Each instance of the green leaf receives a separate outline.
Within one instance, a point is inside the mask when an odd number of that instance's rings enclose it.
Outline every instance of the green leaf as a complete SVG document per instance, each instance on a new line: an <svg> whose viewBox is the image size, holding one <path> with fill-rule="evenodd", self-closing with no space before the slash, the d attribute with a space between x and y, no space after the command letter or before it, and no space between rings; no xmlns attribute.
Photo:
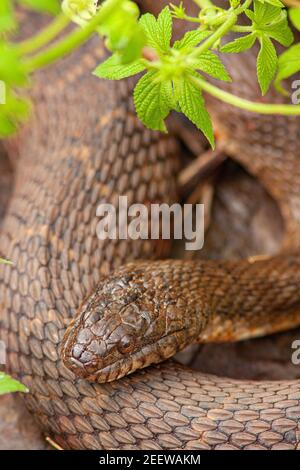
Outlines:
<svg viewBox="0 0 300 470"><path fill-rule="evenodd" d="M245 15L253 22L255 22L255 15L253 11L248 9L246 10L245 11Z"/></svg>
<svg viewBox="0 0 300 470"><path fill-rule="evenodd" d="M257 0L254 3L254 18L253 18L255 29L259 35L263 32L283 45L287 47L292 44L293 40L293 34L289 26L287 18L287 12L280 7L273 6L266 3L262 4Z"/></svg>
<svg viewBox="0 0 300 470"><path fill-rule="evenodd" d="M143 29L145 34L146 34L147 40L147 45L156 49L160 49L160 46L159 41L157 38L158 34L157 33L157 24L155 16L149 13L145 13L147 14L142 15L139 21L139 23Z"/></svg>
<svg viewBox="0 0 300 470"><path fill-rule="evenodd" d="M284 11L281 16L283 17L278 21L269 25L267 25L262 29L268 36L277 41L283 46L288 47L293 43L294 37L292 32L288 24L287 17L286 13Z"/></svg>
<svg viewBox="0 0 300 470"><path fill-rule="evenodd" d="M163 50L167 51L169 50L172 34L172 18L170 10L168 6L167 5L161 12L158 17L157 22L158 30L161 35L160 42L163 47Z"/></svg>
<svg viewBox="0 0 300 470"><path fill-rule="evenodd" d="M137 74L145 70L145 66L143 60L139 59L131 63L127 64L122 64L119 54L115 53L97 67L92 73L100 78L112 80L118 80L132 76Z"/></svg>
<svg viewBox="0 0 300 470"><path fill-rule="evenodd" d="M17 129L20 123L24 122L28 118L30 110L30 103L26 100L19 97L13 93L13 91L6 87L6 100L5 104L0 104L0 136L5 138L14 133Z"/></svg>
<svg viewBox="0 0 300 470"><path fill-rule="evenodd" d="M231 81L231 78L228 73L225 67L219 58L219 57L210 51L205 51L207 52L202 53L193 66L194 67L206 73L214 78L225 81Z"/></svg>
<svg viewBox="0 0 300 470"><path fill-rule="evenodd" d="M206 109L204 100L201 91L192 84L187 77L187 78L181 80L177 80L174 85L175 85L175 93L179 103L181 110L196 126L196 127L202 131L210 143L213 148L214 146L214 136L212 124L210 116Z"/></svg>
<svg viewBox="0 0 300 470"><path fill-rule="evenodd" d="M226 44L221 48L221 52L228 53L238 53L243 52L249 49L254 45L256 38L256 34L252 33L245 36L241 37L240 37Z"/></svg>
<svg viewBox="0 0 300 470"><path fill-rule="evenodd" d="M251 18L252 17L254 30L255 33L259 39L261 47L257 59L257 74L262 94L265 95L270 85L276 74L278 61L276 50L270 38L274 39L284 46L288 47L293 41L293 34L288 24L286 12L279 6L274 6L267 3L263 3L258 0L254 0L254 13L253 18L247 11L247 16Z"/></svg>
<svg viewBox="0 0 300 470"><path fill-rule="evenodd" d="M260 39L261 45L260 51L257 58L257 75L261 90L263 95L265 95L276 73L278 60L277 57L276 50L274 46L269 38L264 36Z"/></svg>
<svg viewBox="0 0 300 470"><path fill-rule="evenodd" d="M271 5L283 8L284 6L284 4L279 0L258 0L262 3L267 3Z"/></svg>
<svg viewBox="0 0 300 470"><path fill-rule="evenodd" d="M167 131L164 121L172 108L174 99L173 96L173 90L171 81L163 81L165 82L158 81L158 75L156 71L149 72L140 79L134 90L134 102L137 114L140 119L148 128L165 132Z"/></svg>
<svg viewBox="0 0 300 470"><path fill-rule="evenodd" d="M12 30L16 27L16 23L13 10L12 5L10 0L1 0L0 7L0 33L7 32Z"/></svg>
<svg viewBox="0 0 300 470"><path fill-rule="evenodd" d="M266 36L270 38L274 39L284 46L287 47L292 44L294 37L288 23L286 11L280 7L271 5L268 3L263 3L258 0L254 0L254 12L247 11L246 14L253 22L254 34L258 37Z"/></svg>
<svg viewBox="0 0 300 470"><path fill-rule="evenodd" d="M254 20L257 25L261 26L265 26L265 25L270 23L277 19L278 19L282 12L282 8L280 7L270 5L265 3L263 4L258 0L254 0Z"/></svg>
<svg viewBox="0 0 300 470"><path fill-rule="evenodd" d="M59 0L18 0L18 2L22 5L33 9L39 12L46 13L53 15L57 15L61 10L61 6Z"/></svg>
<svg viewBox="0 0 300 470"><path fill-rule="evenodd" d="M174 42L173 48L177 50L187 50L192 48L196 46L209 36L211 35L211 31L202 31L198 30L189 31L184 35L182 39L179 40Z"/></svg>
<svg viewBox="0 0 300 470"><path fill-rule="evenodd" d="M154 15L148 13L144 15L142 15L139 22L143 29L147 37L147 45L154 48L159 52L164 53L169 51L171 38L172 34L172 18L171 13L169 7L165 7L159 15L157 21Z"/></svg>
<svg viewBox="0 0 300 470"><path fill-rule="evenodd" d="M294 45L280 56L278 60L278 70L277 75L275 81L275 86L277 90L286 95L288 94L286 90L282 87L281 82L286 79L299 72L300 70L300 43L295 45Z"/></svg>
<svg viewBox="0 0 300 470"><path fill-rule="evenodd" d="M22 384L2 372L0 372L0 395L13 392L28 392L28 389Z"/></svg>
<svg viewBox="0 0 300 470"><path fill-rule="evenodd" d="M290 8L289 11L289 17L293 25L296 29L300 31L300 7L298 8Z"/></svg>

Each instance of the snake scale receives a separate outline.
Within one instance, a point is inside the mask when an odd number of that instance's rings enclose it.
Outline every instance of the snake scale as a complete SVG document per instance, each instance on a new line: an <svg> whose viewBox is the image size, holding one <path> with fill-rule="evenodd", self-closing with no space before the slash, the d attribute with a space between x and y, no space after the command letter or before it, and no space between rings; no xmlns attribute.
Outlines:
<svg viewBox="0 0 300 470"><path fill-rule="evenodd" d="M300 171L299 163L300 119L293 117L264 117L234 110L211 101L209 105L216 127L219 141L229 154L260 180L279 205L285 222L286 232L282 254L266 260L224 261L207 261L155 260L168 254L168 246L156 240L98 240L96 236L96 208L101 201L117 204L119 194L127 195L130 202L176 202L177 147L173 140L146 129L137 121L131 100L132 81L102 82L86 72L97 64L105 52L97 38L58 65L37 75L34 88L35 112L30 125L20 135L16 144L7 144L8 152L18 153L14 189L1 229L1 252L15 264L1 267L1 339L7 343L9 370L30 388L25 401L46 434L66 449L299 449L300 381L242 381L208 375L187 368L171 360L149 367L116 381L107 382L134 370L168 358L185 345L197 341L233 340L289 328L300 324ZM252 53L238 58L230 57L228 65L235 80L235 93L249 98L257 95L253 73L254 57Z"/></svg>

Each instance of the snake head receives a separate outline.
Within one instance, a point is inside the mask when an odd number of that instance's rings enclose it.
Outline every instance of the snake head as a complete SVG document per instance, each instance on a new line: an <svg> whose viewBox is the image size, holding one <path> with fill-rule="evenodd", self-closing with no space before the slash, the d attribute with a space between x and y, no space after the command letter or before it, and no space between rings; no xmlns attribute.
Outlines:
<svg viewBox="0 0 300 470"><path fill-rule="evenodd" d="M135 263L134 268L129 265L127 269L102 281L90 298L83 304L79 312L68 328L63 339L62 348L62 357L64 364L78 376L88 380L100 383L113 381L151 364L158 363L172 356L179 350L186 346L188 339L187 330L192 326L184 314L186 305L179 306L180 301L173 299L171 286L158 273L149 275L142 269L137 269Z"/></svg>

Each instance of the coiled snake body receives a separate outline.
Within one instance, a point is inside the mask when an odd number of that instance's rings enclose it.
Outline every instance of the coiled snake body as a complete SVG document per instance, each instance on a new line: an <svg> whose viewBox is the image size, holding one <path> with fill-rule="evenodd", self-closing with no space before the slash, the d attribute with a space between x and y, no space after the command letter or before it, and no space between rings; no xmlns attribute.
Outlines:
<svg viewBox="0 0 300 470"><path fill-rule="evenodd" d="M108 382L147 365L161 361L191 342L242 338L289 328L300 324L300 270L299 243L300 221L299 118L263 117L235 111L212 103L211 108L223 147L261 181L280 206L286 228L283 254L268 260L233 262L133 261L161 257L167 250L158 240L108 240L100 242L96 236L96 208L101 201L117 205L118 194L127 195L130 203L176 202L176 160L172 141L145 129L138 121L131 105L131 82L102 83L86 71L94 67L104 51L93 41L80 51L37 77L35 89L35 117L18 141L19 159L14 190L1 230L1 250L15 265L1 267L1 338L8 346L8 368L31 389L25 401L46 433L64 448L93 449L208 449L235 448L294 449L299 447L300 381L257 382L241 381L207 375L191 370L171 361L147 368L116 381ZM234 88L237 94L257 94L249 73L254 58L250 55L242 66L235 67L231 58L231 73L239 76L240 90ZM64 338L66 328L77 313L76 319ZM116 269L112 277L101 279ZM118 269L128 261L133 263ZM88 300L78 309L88 295Z"/></svg>

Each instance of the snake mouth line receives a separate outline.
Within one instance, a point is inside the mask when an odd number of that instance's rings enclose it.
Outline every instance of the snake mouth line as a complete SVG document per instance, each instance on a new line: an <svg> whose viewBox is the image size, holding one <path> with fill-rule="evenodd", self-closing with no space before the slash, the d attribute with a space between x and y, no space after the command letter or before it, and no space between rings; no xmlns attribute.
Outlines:
<svg viewBox="0 0 300 470"><path fill-rule="evenodd" d="M154 343L145 345L139 350L132 354L125 355L113 363L98 369L91 373L88 369L92 366L86 366L76 359L70 356L65 363L74 373L74 365L76 369L75 374L91 382L104 383L120 379L125 376L131 374L137 370L142 369L152 364L157 364L166 360L173 356L181 349L185 348L186 338L186 329L182 328L162 337Z"/></svg>

